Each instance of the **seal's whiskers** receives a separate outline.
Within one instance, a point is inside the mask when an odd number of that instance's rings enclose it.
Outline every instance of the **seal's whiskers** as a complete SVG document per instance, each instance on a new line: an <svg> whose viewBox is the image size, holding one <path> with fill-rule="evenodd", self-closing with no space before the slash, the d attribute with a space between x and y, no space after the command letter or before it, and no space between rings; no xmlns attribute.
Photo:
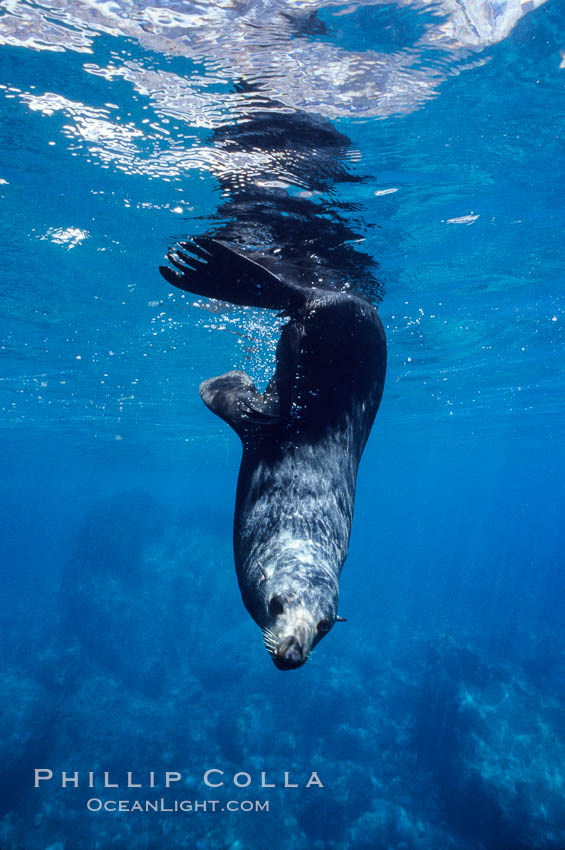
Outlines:
<svg viewBox="0 0 565 850"><path fill-rule="evenodd" d="M266 627L262 627L263 639L264 644L267 650L271 655L275 654L278 644L278 642L274 634L271 630Z"/></svg>

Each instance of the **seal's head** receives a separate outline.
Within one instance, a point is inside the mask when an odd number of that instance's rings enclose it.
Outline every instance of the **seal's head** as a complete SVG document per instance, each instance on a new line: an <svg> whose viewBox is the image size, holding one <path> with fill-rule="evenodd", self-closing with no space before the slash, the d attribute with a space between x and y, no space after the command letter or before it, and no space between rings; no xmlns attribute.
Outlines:
<svg viewBox="0 0 565 850"><path fill-rule="evenodd" d="M337 618L337 587L333 581L328 581L327 573L314 574L311 570L308 575L300 577L294 574L291 585L281 581L281 574L277 575L276 581L265 582L264 595L264 613L259 624L262 628L265 645L277 668L283 670L297 669L306 662L314 646L329 632Z"/></svg>

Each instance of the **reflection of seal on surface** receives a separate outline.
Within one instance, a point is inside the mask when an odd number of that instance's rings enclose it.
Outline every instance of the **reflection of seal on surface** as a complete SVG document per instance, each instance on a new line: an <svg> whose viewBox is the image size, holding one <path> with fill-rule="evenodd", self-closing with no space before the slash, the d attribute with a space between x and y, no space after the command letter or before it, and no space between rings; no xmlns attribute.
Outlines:
<svg viewBox="0 0 565 850"><path fill-rule="evenodd" d="M277 667L290 670L303 664L313 646L330 630L337 618L338 580L348 550L358 464L381 399L386 365L386 345L384 332L375 307L351 294L299 287L279 279L264 268L210 238L198 238L168 256L180 274L165 266L160 269L167 282L190 292L235 303L275 309L290 317L278 341L276 372L262 395L243 371L234 371L202 382L200 393L207 406L234 428L244 444L238 484L234 528L235 561L243 602L264 633L265 644Z"/></svg>

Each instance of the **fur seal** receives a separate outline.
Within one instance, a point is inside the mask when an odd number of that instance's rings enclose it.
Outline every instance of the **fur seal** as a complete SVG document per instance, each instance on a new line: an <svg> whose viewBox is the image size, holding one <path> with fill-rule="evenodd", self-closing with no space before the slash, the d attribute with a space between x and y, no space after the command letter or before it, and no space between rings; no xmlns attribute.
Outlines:
<svg viewBox="0 0 565 850"><path fill-rule="evenodd" d="M386 368L386 339L376 307L354 294L317 288L306 288L279 278L259 264L212 238L198 237L167 254L172 267L159 267L167 282L191 293L239 304L274 309L287 318L276 349L276 372L262 394L245 372L237 370L203 381L199 391L205 404L232 427L242 440L243 452L237 488L234 524L234 558L243 602L263 633L265 645L278 669L299 668L337 619L339 576L348 551L358 465L381 400Z"/></svg>

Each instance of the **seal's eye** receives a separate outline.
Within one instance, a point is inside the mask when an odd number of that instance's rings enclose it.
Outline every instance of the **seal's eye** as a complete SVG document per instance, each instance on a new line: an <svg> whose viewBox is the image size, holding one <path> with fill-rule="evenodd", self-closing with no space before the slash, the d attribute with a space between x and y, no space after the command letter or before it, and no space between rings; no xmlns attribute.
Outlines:
<svg viewBox="0 0 565 850"><path fill-rule="evenodd" d="M323 634L327 633L330 629L331 625L329 620L327 619L322 619L317 625L317 629L319 633Z"/></svg>
<svg viewBox="0 0 565 850"><path fill-rule="evenodd" d="M284 609L283 601L280 596L275 595L271 599L269 603L269 612L272 616L276 616L282 614Z"/></svg>

